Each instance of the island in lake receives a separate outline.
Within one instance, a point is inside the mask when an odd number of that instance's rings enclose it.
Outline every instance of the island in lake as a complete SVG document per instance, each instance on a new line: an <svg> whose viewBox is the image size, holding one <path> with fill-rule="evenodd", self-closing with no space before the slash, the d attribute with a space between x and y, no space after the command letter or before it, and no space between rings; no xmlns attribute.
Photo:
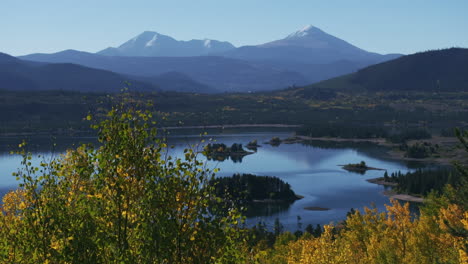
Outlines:
<svg viewBox="0 0 468 264"><path fill-rule="evenodd" d="M247 155L253 154L255 152L251 152L244 150L242 144L234 143L229 147L222 143L216 143L212 144L207 144L204 148L203 154L208 158L206 159L210 160L224 161L228 158L235 162L241 162L243 157Z"/></svg>
<svg viewBox="0 0 468 264"><path fill-rule="evenodd" d="M279 146L282 142L282 140L278 137L273 137L270 141L266 142L265 143L265 144L269 144L273 146Z"/></svg>
<svg viewBox="0 0 468 264"><path fill-rule="evenodd" d="M273 146L278 146L283 143L286 144L292 144L301 143L305 141L302 138L295 136L284 139L280 139L279 137L273 137L270 141L266 142L265 143L265 144L269 144Z"/></svg>
<svg viewBox="0 0 468 264"><path fill-rule="evenodd" d="M258 144L257 140L253 140L249 142L246 146L247 149L252 150L256 152L258 147L262 147Z"/></svg>
<svg viewBox="0 0 468 264"><path fill-rule="evenodd" d="M368 170L383 170L385 169L376 168L367 166L365 162L363 161L362 161L359 163L352 164L352 163L345 165L339 165L344 169L348 171L354 172L358 173L363 174Z"/></svg>
<svg viewBox="0 0 468 264"><path fill-rule="evenodd" d="M291 203L303 197L295 194L295 192L291 189L290 185L279 178L270 176L259 176L251 174L235 174L231 177L222 177L214 179L211 183L215 188L215 192L217 196L226 199L232 200L239 204L265 202L263 203L280 202Z"/></svg>

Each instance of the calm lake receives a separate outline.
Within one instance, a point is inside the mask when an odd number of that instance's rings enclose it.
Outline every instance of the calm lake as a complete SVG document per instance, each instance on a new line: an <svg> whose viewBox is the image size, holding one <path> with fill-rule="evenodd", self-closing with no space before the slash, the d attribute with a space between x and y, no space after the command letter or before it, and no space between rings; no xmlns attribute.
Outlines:
<svg viewBox="0 0 468 264"><path fill-rule="evenodd" d="M275 219L279 218L285 229L293 231L297 229L297 220L300 215L303 228L308 224L325 224L342 220L346 217L346 213L352 208L361 209L366 206L374 205L380 210L385 210L384 204L389 204L389 199L382 194L384 187L366 182L366 179L379 177L383 176L384 171L371 170L362 175L344 170L337 165L365 161L368 166L385 169L389 173L397 171L405 172L421 166L420 164L410 164L393 160L386 158L385 149L376 145L364 143L340 143L315 141L307 144L282 144L278 146L272 146L264 143L277 136L283 139L292 136L293 132L282 129L264 129L216 129L206 130L209 134L205 139L211 138L218 143L224 143L229 146L234 143L240 143L245 146L249 141L256 139L261 146L255 154L246 156L240 161L235 162L229 159L221 162L207 161L209 167L221 169L217 176L231 176L236 173L249 173L258 175L277 176L290 184L293 190L304 198L296 201L290 205L274 204L258 204L247 212L249 217L247 223L252 225L260 221L265 222L269 227L273 226ZM8 154L25 138L15 137L2 137L0 141L0 194L2 194L18 185L15 179L11 174L20 166L21 157ZM69 137L65 138L33 137L28 139L31 148L35 155L43 155L47 157L56 156L66 149L81 143L94 141L94 137ZM169 143L176 147L170 153L174 156L182 156L183 150L199 143L201 139L200 131L174 130L169 136ZM327 211L310 211L303 208L314 207L331 208ZM57 143L56 149L51 151L53 142Z"/></svg>

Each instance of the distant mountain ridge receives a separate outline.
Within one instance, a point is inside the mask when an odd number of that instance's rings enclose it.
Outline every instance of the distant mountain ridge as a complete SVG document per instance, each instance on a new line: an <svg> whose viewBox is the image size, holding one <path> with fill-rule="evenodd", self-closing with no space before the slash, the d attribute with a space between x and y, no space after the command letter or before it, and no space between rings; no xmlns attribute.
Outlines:
<svg viewBox="0 0 468 264"><path fill-rule="evenodd" d="M393 54L383 55L366 51L355 46L343 40L333 36L312 25L308 25L300 30L292 33L282 39L254 46L246 46L224 52L223 56L249 60L271 61L280 60L314 64L325 64L343 60L368 62L370 64L395 58L401 56L400 54Z"/></svg>
<svg viewBox="0 0 468 264"><path fill-rule="evenodd" d="M168 85L170 79L178 83L172 88L186 90L197 90L186 87L180 87L181 84L192 85L205 91L232 92L250 92L283 89L292 86L298 86L314 83L342 75L351 73L370 65L397 58L401 54L391 54L383 55L365 51L345 41L331 35L313 26L308 26L290 34L284 38L255 46L246 46L235 48L231 43L212 40L201 40L179 41L169 36L150 31L146 31L120 45L116 48L107 48L95 54L70 50L60 52L52 54L32 54L20 57L26 60L51 63L71 63L78 64L93 68L111 71L144 80L156 80L158 76L176 71L179 75L171 74L169 79L165 78L158 79ZM191 78L192 82L187 82L187 78ZM178 76L179 80L173 79Z"/></svg>
<svg viewBox="0 0 468 264"><path fill-rule="evenodd" d="M150 31L146 31L115 48L110 47L98 52L96 54L111 56L142 56L149 57L164 56L173 57L200 56L222 52L235 48L231 43L208 39L184 41L178 41L169 36Z"/></svg>
<svg viewBox="0 0 468 264"><path fill-rule="evenodd" d="M49 64L45 63L35 63L21 60L0 52L0 90L22 91L57 90L83 92L119 92L125 85L126 81L133 82L135 90L142 91L154 91L158 89L155 85L142 82L107 71L94 69L74 64L66 63Z"/></svg>
<svg viewBox="0 0 468 264"><path fill-rule="evenodd" d="M461 91L468 92L468 49L464 48L451 48L449 49L427 51L401 57L397 59L370 66L360 70L355 73L335 78L308 86L296 89L296 93L305 95L309 93L314 93L315 90L367 91L407 91L430 92L454 92Z"/></svg>
<svg viewBox="0 0 468 264"><path fill-rule="evenodd" d="M209 55L222 56L246 60L265 61L276 61L280 60L314 64L326 64L344 60L359 61L364 61L370 64L392 59L401 56L400 54L391 54L383 55L365 51L343 40L331 35L312 25L309 25L290 34L284 38L259 45L253 46L244 46L237 48L230 43L207 39L201 40L179 41L169 36L152 31L146 31L120 45L116 48L109 47L96 53L108 56L132 56L155 57L171 57L204 56Z"/></svg>
<svg viewBox="0 0 468 264"><path fill-rule="evenodd" d="M307 79L297 72L278 69L269 65L264 65L257 63L253 63L241 60L216 56L180 57L141 57L107 56L71 50L61 52L52 54L33 54L19 57L22 59L39 62L58 63L74 63L97 69L103 69L145 80L151 79L168 72L176 72L181 73L189 77L196 82L211 87L219 92L238 92L261 91L286 88L292 85L305 85L308 83Z"/></svg>
<svg viewBox="0 0 468 264"><path fill-rule="evenodd" d="M313 83L353 72L363 67L400 57L402 54L389 54L383 55L363 50L343 40L331 35L312 25L309 25L292 33L281 39L254 46L244 46L237 48L231 45L227 46L225 50L219 49L200 50L196 52L188 52L179 46L190 42L177 41L170 37L153 32L147 31L121 45L120 47L103 50L97 54L112 56L130 56L161 57L175 55L179 57L185 54L195 55L212 55L241 60L249 62L259 66L271 68L286 72L294 72L300 75L306 82ZM202 41L191 40L196 43L198 47L203 46ZM301 81L296 81L287 85L300 85ZM276 85L270 89L286 88ZM246 90L243 88L237 89L234 83L234 90ZM196 80L196 76L191 75ZM189 75L191 73L183 72Z"/></svg>
<svg viewBox="0 0 468 264"><path fill-rule="evenodd" d="M19 59L4 53L1 53L0 51L0 65L13 64L19 63L20 61Z"/></svg>

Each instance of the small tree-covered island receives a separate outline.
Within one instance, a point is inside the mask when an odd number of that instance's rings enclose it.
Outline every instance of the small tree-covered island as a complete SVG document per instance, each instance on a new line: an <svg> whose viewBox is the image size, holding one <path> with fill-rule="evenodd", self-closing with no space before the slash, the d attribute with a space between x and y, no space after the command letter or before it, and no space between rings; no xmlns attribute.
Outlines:
<svg viewBox="0 0 468 264"><path fill-rule="evenodd" d="M257 148L260 147L262 147L258 144L257 140L253 140L249 142L246 146L246 148L250 150L257 151Z"/></svg>
<svg viewBox="0 0 468 264"><path fill-rule="evenodd" d="M259 176L251 174L235 174L231 177L222 177L211 180L211 184L215 187L215 192L217 196L232 200L240 204L256 202L293 202L303 197L298 195L291 189L290 185L277 177L267 176Z"/></svg>
<svg viewBox="0 0 468 264"><path fill-rule="evenodd" d="M368 170L383 170L383 169L371 167L367 165L364 161L362 161L359 163L352 164L352 163L345 165L339 165L344 169L348 171L354 172L358 173L363 174Z"/></svg>
<svg viewBox="0 0 468 264"><path fill-rule="evenodd" d="M225 161L228 157L235 162L239 161L240 162L244 156L249 155L255 153L244 150L242 144L234 143L229 147L222 143L212 143L205 145L203 153L207 158L209 160Z"/></svg>

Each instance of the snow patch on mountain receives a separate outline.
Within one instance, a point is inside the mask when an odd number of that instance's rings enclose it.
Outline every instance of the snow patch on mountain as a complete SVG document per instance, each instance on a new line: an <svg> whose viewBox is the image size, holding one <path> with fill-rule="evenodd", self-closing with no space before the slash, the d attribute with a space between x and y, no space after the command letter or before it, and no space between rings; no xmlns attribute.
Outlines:
<svg viewBox="0 0 468 264"><path fill-rule="evenodd" d="M158 36L159 35L155 34L152 39L145 44L146 47L150 47L155 45L157 38L158 40Z"/></svg>
<svg viewBox="0 0 468 264"><path fill-rule="evenodd" d="M304 37L310 35L312 30L314 29L314 26L310 25L308 25L303 28L289 35L287 38Z"/></svg>

